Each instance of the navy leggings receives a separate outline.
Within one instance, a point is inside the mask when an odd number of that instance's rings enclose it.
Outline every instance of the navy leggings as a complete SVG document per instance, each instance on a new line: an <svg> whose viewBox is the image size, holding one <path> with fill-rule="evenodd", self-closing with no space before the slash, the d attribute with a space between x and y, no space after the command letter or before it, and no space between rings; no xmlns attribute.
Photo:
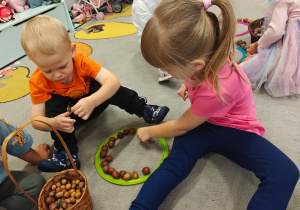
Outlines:
<svg viewBox="0 0 300 210"><path fill-rule="evenodd" d="M261 181L247 208L253 210L284 210L287 206L296 184L299 178L299 171L293 162L281 151L267 140L257 134L227 127L217 126L206 122L196 128L181 136L175 137L172 149L169 155L155 172L150 176L141 189L137 197L132 203L130 209L157 209L170 192L189 175L199 158L208 153L212 152L217 153L226 157L242 167L254 173Z"/></svg>

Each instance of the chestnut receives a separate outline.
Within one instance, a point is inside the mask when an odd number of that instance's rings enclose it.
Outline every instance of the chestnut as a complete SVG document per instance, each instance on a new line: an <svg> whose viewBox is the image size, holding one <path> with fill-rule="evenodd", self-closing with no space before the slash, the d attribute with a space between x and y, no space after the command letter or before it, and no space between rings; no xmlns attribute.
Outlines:
<svg viewBox="0 0 300 210"><path fill-rule="evenodd" d="M151 174L150 173L150 168L149 167L145 167L142 169L142 173L145 175Z"/></svg>
<svg viewBox="0 0 300 210"><path fill-rule="evenodd" d="M135 129L134 128L130 128L129 131L130 134L134 134L135 133Z"/></svg>
<svg viewBox="0 0 300 210"><path fill-rule="evenodd" d="M112 174L113 178L115 178L115 179L119 178L119 173L117 171L113 171Z"/></svg>
<svg viewBox="0 0 300 210"><path fill-rule="evenodd" d="M122 170L119 172L119 176L122 177L123 177L126 172L127 171Z"/></svg>
<svg viewBox="0 0 300 210"><path fill-rule="evenodd" d="M106 157L107 153L107 151L101 151L100 154L101 159L102 158Z"/></svg>
<svg viewBox="0 0 300 210"><path fill-rule="evenodd" d="M101 162L101 165L102 167L107 166L109 165L108 161L105 160Z"/></svg>
<svg viewBox="0 0 300 210"><path fill-rule="evenodd" d="M124 137L124 134L121 132L118 133L118 138L120 139Z"/></svg>
<svg viewBox="0 0 300 210"><path fill-rule="evenodd" d="M127 130L123 130L123 133L126 137L128 135L129 131Z"/></svg>
<svg viewBox="0 0 300 210"><path fill-rule="evenodd" d="M108 147L111 148L113 148L115 144L115 142L113 141L109 141L108 143Z"/></svg>
<svg viewBox="0 0 300 210"><path fill-rule="evenodd" d="M105 144L102 148L102 151L108 151L108 148Z"/></svg>
<svg viewBox="0 0 300 210"><path fill-rule="evenodd" d="M115 171L115 168L109 167L109 171L108 169L109 174L112 174L113 171Z"/></svg>
<svg viewBox="0 0 300 210"><path fill-rule="evenodd" d="M111 162L113 159L113 157L111 156L107 156L106 159L107 162Z"/></svg>
<svg viewBox="0 0 300 210"><path fill-rule="evenodd" d="M102 166L104 167L102 168L104 173L106 173L106 175L109 171L109 166L108 165L104 165L106 166Z"/></svg>

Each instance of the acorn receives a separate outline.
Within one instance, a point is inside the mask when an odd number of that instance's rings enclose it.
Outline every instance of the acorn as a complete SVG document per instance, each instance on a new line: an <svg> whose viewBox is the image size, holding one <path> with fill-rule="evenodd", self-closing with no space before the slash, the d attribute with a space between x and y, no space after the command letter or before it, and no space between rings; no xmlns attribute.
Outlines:
<svg viewBox="0 0 300 210"><path fill-rule="evenodd" d="M55 200L53 197L47 197L46 200L46 202L49 206L52 202L53 204Z"/></svg>
<svg viewBox="0 0 300 210"><path fill-rule="evenodd" d="M126 180L130 180L131 178L131 174L127 172L127 173L124 174L123 179Z"/></svg>
<svg viewBox="0 0 300 210"><path fill-rule="evenodd" d="M106 165L102 167L103 171L103 172L107 174L109 171L109 167L110 166Z"/></svg>
<svg viewBox="0 0 300 210"><path fill-rule="evenodd" d="M108 140L111 141L115 141L116 140L115 137L112 137Z"/></svg>
<svg viewBox="0 0 300 210"><path fill-rule="evenodd" d="M132 172L132 177L135 179L139 178L139 176L137 172L135 171Z"/></svg>

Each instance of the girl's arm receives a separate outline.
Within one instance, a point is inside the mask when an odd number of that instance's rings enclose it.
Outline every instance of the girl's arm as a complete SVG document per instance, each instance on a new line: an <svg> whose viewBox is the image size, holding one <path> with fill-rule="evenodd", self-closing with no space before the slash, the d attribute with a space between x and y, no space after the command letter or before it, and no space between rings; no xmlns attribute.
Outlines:
<svg viewBox="0 0 300 210"><path fill-rule="evenodd" d="M153 126L146 127L138 129L137 134L137 136L141 141L146 142L151 138L160 137L170 137L179 136L184 134L200 125L210 118L200 117L192 113L191 109L188 109L179 119L166 122L162 124Z"/></svg>
<svg viewBox="0 0 300 210"><path fill-rule="evenodd" d="M88 118L94 109L94 108L98 106L110 98L117 92L121 85L119 80L118 79L113 73L108 70L104 68L101 68L101 69L95 78L95 80L101 84L101 88L93 94L78 101L71 109L72 112L80 117L85 120L88 119Z"/></svg>
<svg viewBox="0 0 300 210"><path fill-rule="evenodd" d="M278 41L285 33L286 26L288 18L289 10L289 6L287 2L283 1L278 1L280 2L275 3L274 8L272 14L272 18L267 30L264 32L263 36L259 39L258 44L259 46L264 45L270 45Z"/></svg>

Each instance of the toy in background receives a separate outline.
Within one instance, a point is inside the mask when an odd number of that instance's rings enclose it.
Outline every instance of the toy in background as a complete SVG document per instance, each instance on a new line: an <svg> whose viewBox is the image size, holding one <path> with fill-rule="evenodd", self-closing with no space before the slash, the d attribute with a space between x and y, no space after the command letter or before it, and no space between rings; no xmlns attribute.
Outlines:
<svg viewBox="0 0 300 210"><path fill-rule="evenodd" d="M35 8L41 6L43 4L44 0L28 0L28 2L30 6L30 8Z"/></svg>
<svg viewBox="0 0 300 210"><path fill-rule="evenodd" d="M69 12L73 25L75 23L82 24L86 22L87 20L87 14L89 15L88 20L92 18L91 17L89 11L86 11L86 9L84 5L77 4L75 3L72 7L70 11Z"/></svg>
<svg viewBox="0 0 300 210"><path fill-rule="evenodd" d="M94 18L100 21L104 19L104 13L107 12L111 13L112 12L118 13L122 11L122 4L120 1L114 0L110 1L108 0L79 0L77 4L76 3L74 4L69 12L73 24L80 24L80 25L88 21L92 18ZM80 5L81 1L83 2L82 5L81 3Z"/></svg>
<svg viewBox="0 0 300 210"><path fill-rule="evenodd" d="M29 8L29 6L27 0L6 0L7 6L18 13L23 12L24 10Z"/></svg>
<svg viewBox="0 0 300 210"><path fill-rule="evenodd" d="M12 9L8 7L3 5L0 5L0 22L8 22L15 19L14 17L14 13ZM2 2L0 3L2 4Z"/></svg>
<svg viewBox="0 0 300 210"><path fill-rule="evenodd" d="M43 2L44 5L49 5L53 3L58 3L61 1L59 0L44 0L44 4Z"/></svg>

